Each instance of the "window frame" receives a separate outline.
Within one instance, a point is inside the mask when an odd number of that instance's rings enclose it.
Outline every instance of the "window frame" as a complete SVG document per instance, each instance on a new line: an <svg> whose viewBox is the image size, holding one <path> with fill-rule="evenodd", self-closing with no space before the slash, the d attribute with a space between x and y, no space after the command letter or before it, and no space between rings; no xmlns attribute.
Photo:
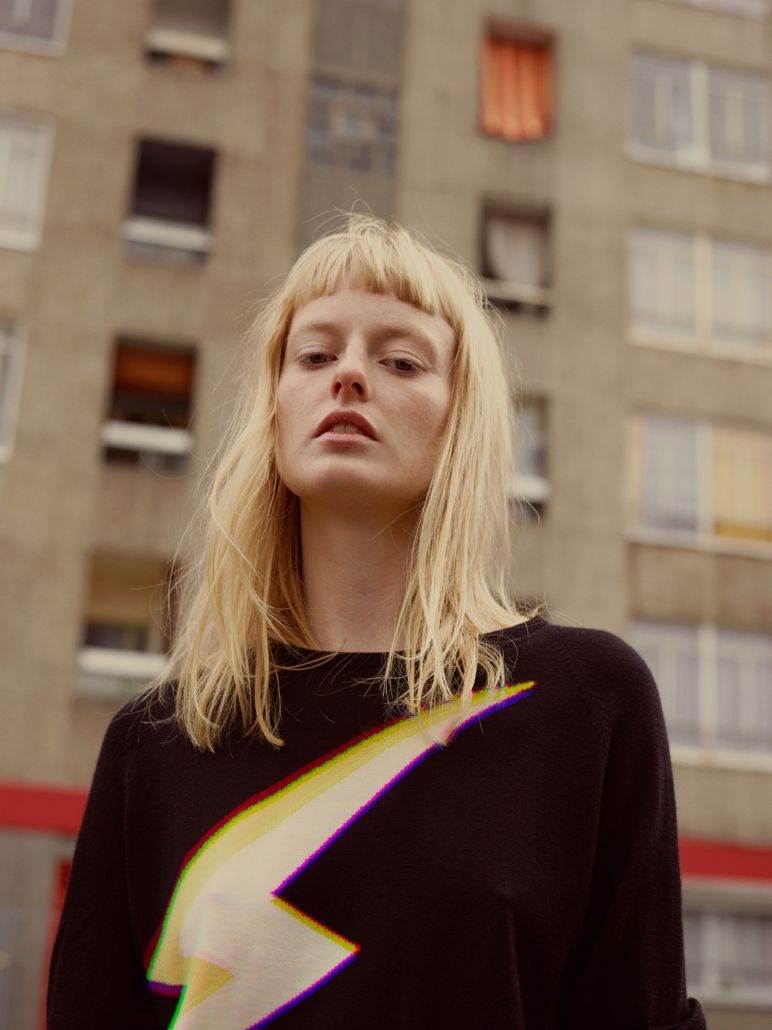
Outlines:
<svg viewBox="0 0 772 1030"><path fill-rule="evenodd" d="M688 888L685 884L683 902L685 954L692 939L692 919L699 920L700 943L704 946L707 953L707 975L698 980L689 976L688 963L686 971L690 994L698 995L704 1005L728 1006L739 1009L772 1009L772 975L769 987L756 989L744 984L732 989L721 988L721 921L749 917L760 919L770 924L768 932L772 934L772 891L762 885L746 885L745 896L738 896L738 903L733 905L726 892L717 892L718 898L713 902L707 898L698 903L690 899ZM751 900L755 901L755 905L750 907Z"/></svg>
<svg viewBox="0 0 772 1030"><path fill-rule="evenodd" d="M550 209L542 206L527 208L488 201L484 201L480 208L478 228L478 260L481 273L480 277L490 302L509 310L514 302L524 306L526 313L533 313L542 316L550 312L555 302L555 292L553 284L552 227L552 214ZM543 287L517 281L490 277L484 274L487 266L488 236L489 221L493 219L499 219L525 222L538 226L542 232L546 257L548 286ZM514 313L521 314L519 307Z"/></svg>
<svg viewBox="0 0 772 1030"><path fill-rule="evenodd" d="M555 136L558 124L558 97L556 35L552 29L524 22L512 21L492 16L484 23L478 42L476 129L481 139L512 145L538 144L549 141ZM484 99L486 79L483 62L487 44L493 41L516 44L546 52L549 58L550 80L550 99L549 122L545 132L539 136L511 139L499 132L488 131L485 127L485 116Z"/></svg>
<svg viewBox="0 0 772 1030"><path fill-rule="evenodd" d="M641 164L707 175L711 177L767 185L772 183L772 160L768 130L771 95L770 77L737 65L728 65L673 53L638 49L629 54L628 75L628 97L626 154L629 159ZM690 127L692 142L681 154L660 150L634 138L636 124L636 63L640 61L671 62L685 69L692 115ZM735 162L716 160L710 154L711 140L709 128L709 96L711 71L752 77L759 92L761 109L759 127L765 147L765 155L760 162L746 165Z"/></svg>
<svg viewBox="0 0 772 1030"><path fill-rule="evenodd" d="M2 225L2 205L4 174L3 162L10 151L10 145L5 155L0 146L0 249L29 251L37 249L41 241L44 225L48 190L54 145L55 129L53 122L47 117L31 117L4 108L0 113L0 137L5 126L12 130L14 123L34 130L37 137L37 147L35 173L37 180L33 188L36 194L34 198L34 208L30 214L31 229L19 231Z"/></svg>
<svg viewBox="0 0 772 1030"><path fill-rule="evenodd" d="M151 63L164 67L166 60L153 61L153 55L160 55L163 59L190 58L200 63L201 70L208 72L221 72L230 59L234 17L234 0L226 0L226 14L221 33L199 33L169 24L162 18L158 20L158 0L154 1L149 10L149 20L144 34L143 43L146 58Z"/></svg>
<svg viewBox="0 0 772 1030"><path fill-rule="evenodd" d="M73 0L56 0L57 8L55 19L54 35L50 40L46 40L0 30L0 50L9 50L25 52L45 57L60 57L67 49L72 16Z"/></svg>
<svg viewBox="0 0 772 1030"><path fill-rule="evenodd" d="M552 494L552 487L549 475L549 401L543 396L528 396L513 404L513 437L512 442L515 465L509 484L508 496L511 504L527 508L532 505L541 505L544 511L548 507ZM518 446L542 446L544 454L544 474L521 473L517 471ZM523 417L523 409L536 410L539 427L542 433L541 441L522 436L528 421ZM539 523L545 517L537 508ZM525 519L530 522L530 518Z"/></svg>
<svg viewBox="0 0 772 1030"><path fill-rule="evenodd" d="M712 281L716 253L722 244L744 246L760 250L765 257L770 281L772 281L772 249L754 241L724 238L703 231L685 232L671 227L648 224L637 224L629 226L626 245L627 279L627 338L632 344L757 365L772 365L772 316L766 343L759 348L724 343L712 335L713 310L711 300L713 289ZM635 236L639 232L660 234L664 237L675 234L691 241L694 294L693 320L695 332L680 334L667 329L659 330L646 327L635 322L636 313L633 304L633 288Z"/></svg>
<svg viewBox="0 0 772 1030"><path fill-rule="evenodd" d="M739 422L716 422L672 412L645 409L630 412L627 423L627 448L626 475L622 478L626 516L625 538L630 542L656 546L675 547L718 554L744 555L768 560L772 559L772 542L712 533L713 517L712 491L714 468L714 434L722 429L754 432L766 439L770 434L760 429L750 428ZM695 462L697 469L696 502L697 512L697 527L695 531L646 525L640 521L641 512L636 509L634 501L640 485L642 498L643 485L636 481L646 457L646 421L650 419L665 418L687 423L696 431Z"/></svg>
<svg viewBox="0 0 772 1030"><path fill-rule="evenodd" d="M661 674L654 675L660 695L668 733L670 754L673 762L685 765L764 771L772 771L772 745L766 750L733 748L720 741L718 725L718 663L722 633L743 632L761 640L755 646L760 648L768 634L755 630L738 630L705 622L694 624L634 617L631 622L628 636L631 644L646 661L647 636L654 640L653 647L661 646L663 655L671 648L667 638L675 633L688 634L689 640L694 642L694 656L697 672L696 693L698 704L697 720L695 728L698 740L695 744L670 739L673 728L666 714L675 701L675 695L671 693L673 683ZM662 644L656 641L660 630Z"/></svg>
<svg viewBox="0 0 772 1030"><path fill-rule="evenodd" d="M1 318L0 323L0 352L11 355L9 385L0 383L0 403L4 392L9 404L0 406L0 464L9 462L13 456L19 417L21 395L27 346L27 334L25 326L11 318ZM8 333L2 331L6 325L11 329Z"/></svg>

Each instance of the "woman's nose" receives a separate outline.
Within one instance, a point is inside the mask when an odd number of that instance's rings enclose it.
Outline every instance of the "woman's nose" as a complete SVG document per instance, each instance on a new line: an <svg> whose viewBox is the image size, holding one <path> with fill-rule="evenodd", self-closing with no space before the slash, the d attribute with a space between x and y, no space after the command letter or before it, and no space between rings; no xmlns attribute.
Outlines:
<svg viewBox="0 0 772 1030"><path fill-rule="evenodd" d="M364 355L347 349L335 364L333 379L333 391L336 392L353 390L363 394L369 390Z"/></svg>

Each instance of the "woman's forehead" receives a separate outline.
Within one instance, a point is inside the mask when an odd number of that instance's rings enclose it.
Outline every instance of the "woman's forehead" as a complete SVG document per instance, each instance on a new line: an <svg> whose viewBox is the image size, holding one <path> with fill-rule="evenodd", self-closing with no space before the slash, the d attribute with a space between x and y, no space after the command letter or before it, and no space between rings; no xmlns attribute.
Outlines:
<svg viewBox="0 0 772 1030"><path fill-rule="evenodd" d="M312 298L296 310L291 322L290 330L294 335L309 326L332 328L338 326L342 329L355 321L365 320L376 327L391 326L397 331L402 327L409 327L425 333L441 343L448 344L455 336L454 330L444 317L428 313L412 303L401 299L392 293L375 291L345 282L331 293Z"/></svg>

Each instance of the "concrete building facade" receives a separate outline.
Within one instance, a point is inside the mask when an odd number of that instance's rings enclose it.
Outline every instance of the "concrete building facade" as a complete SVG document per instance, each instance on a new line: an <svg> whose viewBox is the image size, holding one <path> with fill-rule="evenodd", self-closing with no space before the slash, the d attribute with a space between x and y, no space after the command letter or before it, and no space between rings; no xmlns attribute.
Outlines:
<svg viewBox="0 0 772 1030"><path fill-rule="evenodd" d="M46 966L84 797L108 720L139 684L159 671L169 642L162 600L198 476L219 442L238 381L239 341L258 302L339 209L394 215L477 270L505 319L508 356L526 384L512 489L519 547L512 579L523 599L547 599L554 621L605 627L631 641L655 672L668 724L679 814L689 992L702 1000L712 1030L762 1030L772 1014L772 166L772 20L767 0L284 0L280 2L148 0L0 0L0 683L3 698L0 767L0 1029L40 1027Z"/></svg>

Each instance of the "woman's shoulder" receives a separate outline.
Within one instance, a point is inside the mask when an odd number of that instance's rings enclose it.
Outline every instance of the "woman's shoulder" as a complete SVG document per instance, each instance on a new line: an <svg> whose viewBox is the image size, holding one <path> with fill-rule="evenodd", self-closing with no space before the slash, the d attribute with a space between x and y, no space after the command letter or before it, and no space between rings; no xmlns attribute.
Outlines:
<svg viewBox="0 0 772 1030"><path fill-rule="evenodd" d="M115 747L120 747L124 752L133 745L137 745L149 736L154 736L159 732L174 733L176 726L176 697L178 680L171 680L152 688L145 688L124 703L112 716L105 735L105 743Z"/></svg>
<svg viewBox="0 0 772 1030"><path fill-rule="evenodd" d="M653 674L646 661L631 643L615 632L594 626L549 623L549 631L543 637L545 660L554 662L558 673L563 672L581 693L605 732L610 734L620 722L632 718L642 718L661 722L662 710L659 690Z"/></svg>
<svg viewBox="0 0 772 1030"><path fill-rule="evenodd" d="M540 679L545 683L558 679L582 697L604 736L614 732L620 723L632 718L662 724L662 711L660 693L652 671L640 653L618 633L590 625L566 625L538 617L502 631L501 642L523 672Z"/></svg>

